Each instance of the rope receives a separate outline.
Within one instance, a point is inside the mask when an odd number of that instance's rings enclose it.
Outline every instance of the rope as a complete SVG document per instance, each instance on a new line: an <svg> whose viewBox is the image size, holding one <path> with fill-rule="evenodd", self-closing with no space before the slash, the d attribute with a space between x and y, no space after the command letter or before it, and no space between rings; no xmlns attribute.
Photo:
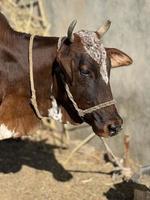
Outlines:
<svg viewBox="0 0 150 200"><path fill-rule="evenodd" d="M39 110L38 107L37 103L36 94L34 83L33 68L33 42L35 35L31 35L29 45L29 68L30 78L31 94L32 95L31 98L31 102L33 106L36 113L37 117L43 121L44 123L48 122L46 121L51 119L49 117L45 117L41 115Z"/></svg>

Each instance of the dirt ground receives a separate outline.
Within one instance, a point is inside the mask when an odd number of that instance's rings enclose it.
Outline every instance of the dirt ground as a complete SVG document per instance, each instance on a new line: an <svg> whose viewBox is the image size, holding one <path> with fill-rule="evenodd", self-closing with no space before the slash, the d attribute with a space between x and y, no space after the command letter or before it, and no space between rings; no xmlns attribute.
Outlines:
<svg viewBox="0 0 150 200"><path fill-rule="evenodd" d="M123 182L116 183L111 177L113 168L111 164L104 161L104 152L100 152L88 144L81 148L67 164L63 164L72 149L77 145L79 141L71 141L69 144L69 149L60 149L60 144L55 144L52 135L46 131L42 131L37 135L29 139L19 140L8 140L0 142L0 200L133 200L133 191L139 184Z"/></svg>

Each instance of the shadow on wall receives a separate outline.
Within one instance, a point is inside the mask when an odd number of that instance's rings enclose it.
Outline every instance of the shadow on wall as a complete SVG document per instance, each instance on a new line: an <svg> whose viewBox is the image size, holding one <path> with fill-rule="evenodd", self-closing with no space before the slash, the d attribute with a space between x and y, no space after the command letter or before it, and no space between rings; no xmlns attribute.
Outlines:
<svg viewBox="0 0 150 200"><path fill-rule="evenodd" d="M35 142L35 141L26 140L22 141L21 139L14 140L12 139L8 139L10 140L1 141L0 144L0 172L5 173L15 173L19 171L21 169L22 165L26 165L34 168L40 170L45 170L51 172L56 180L59 181L63 182L68 181L72 178L72 176L69 172L65 170L61 164L56 160L54 153L54 149L57 149L61 147L57 146L47 144L46 145L44 141Z"/></svg>

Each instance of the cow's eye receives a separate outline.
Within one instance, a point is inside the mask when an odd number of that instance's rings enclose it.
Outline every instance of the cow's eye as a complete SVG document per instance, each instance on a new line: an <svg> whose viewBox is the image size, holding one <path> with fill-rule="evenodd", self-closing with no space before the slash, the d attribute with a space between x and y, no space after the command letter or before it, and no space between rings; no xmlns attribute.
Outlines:
<svg viewBox="0 0 150 200"><path fill-rule="evenodd" d="M84 76L89 76L90 72L88 69L80 69L80 74Z"/></svg>

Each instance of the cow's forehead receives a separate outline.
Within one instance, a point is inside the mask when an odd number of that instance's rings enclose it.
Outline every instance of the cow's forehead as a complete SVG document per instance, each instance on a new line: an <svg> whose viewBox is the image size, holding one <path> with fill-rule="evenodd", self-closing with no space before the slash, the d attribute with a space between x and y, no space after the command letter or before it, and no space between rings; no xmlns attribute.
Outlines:
<svg viewBox="0 0 150 200"><path fill-rule="evenodd" d="M80 31L76 33L81 39L81 41L87 53L99 64L101 64L103 58L107 59L106 58L106 52L104 47L102 43L98 38L95 32L83 30Z"/></svg>
<svg viewBox="0 0 150 200"><path fill-rule="evenodd" d="M97 36L95 32L91 31L82 30L75 33L81 38L81 43L82 41L83 46L86 51L90 56L93 59L101 66L100 68L100 72L102 76L102 77L107 84L108 82L108 77L106 63L106 51L101 41Z"/></svg>

